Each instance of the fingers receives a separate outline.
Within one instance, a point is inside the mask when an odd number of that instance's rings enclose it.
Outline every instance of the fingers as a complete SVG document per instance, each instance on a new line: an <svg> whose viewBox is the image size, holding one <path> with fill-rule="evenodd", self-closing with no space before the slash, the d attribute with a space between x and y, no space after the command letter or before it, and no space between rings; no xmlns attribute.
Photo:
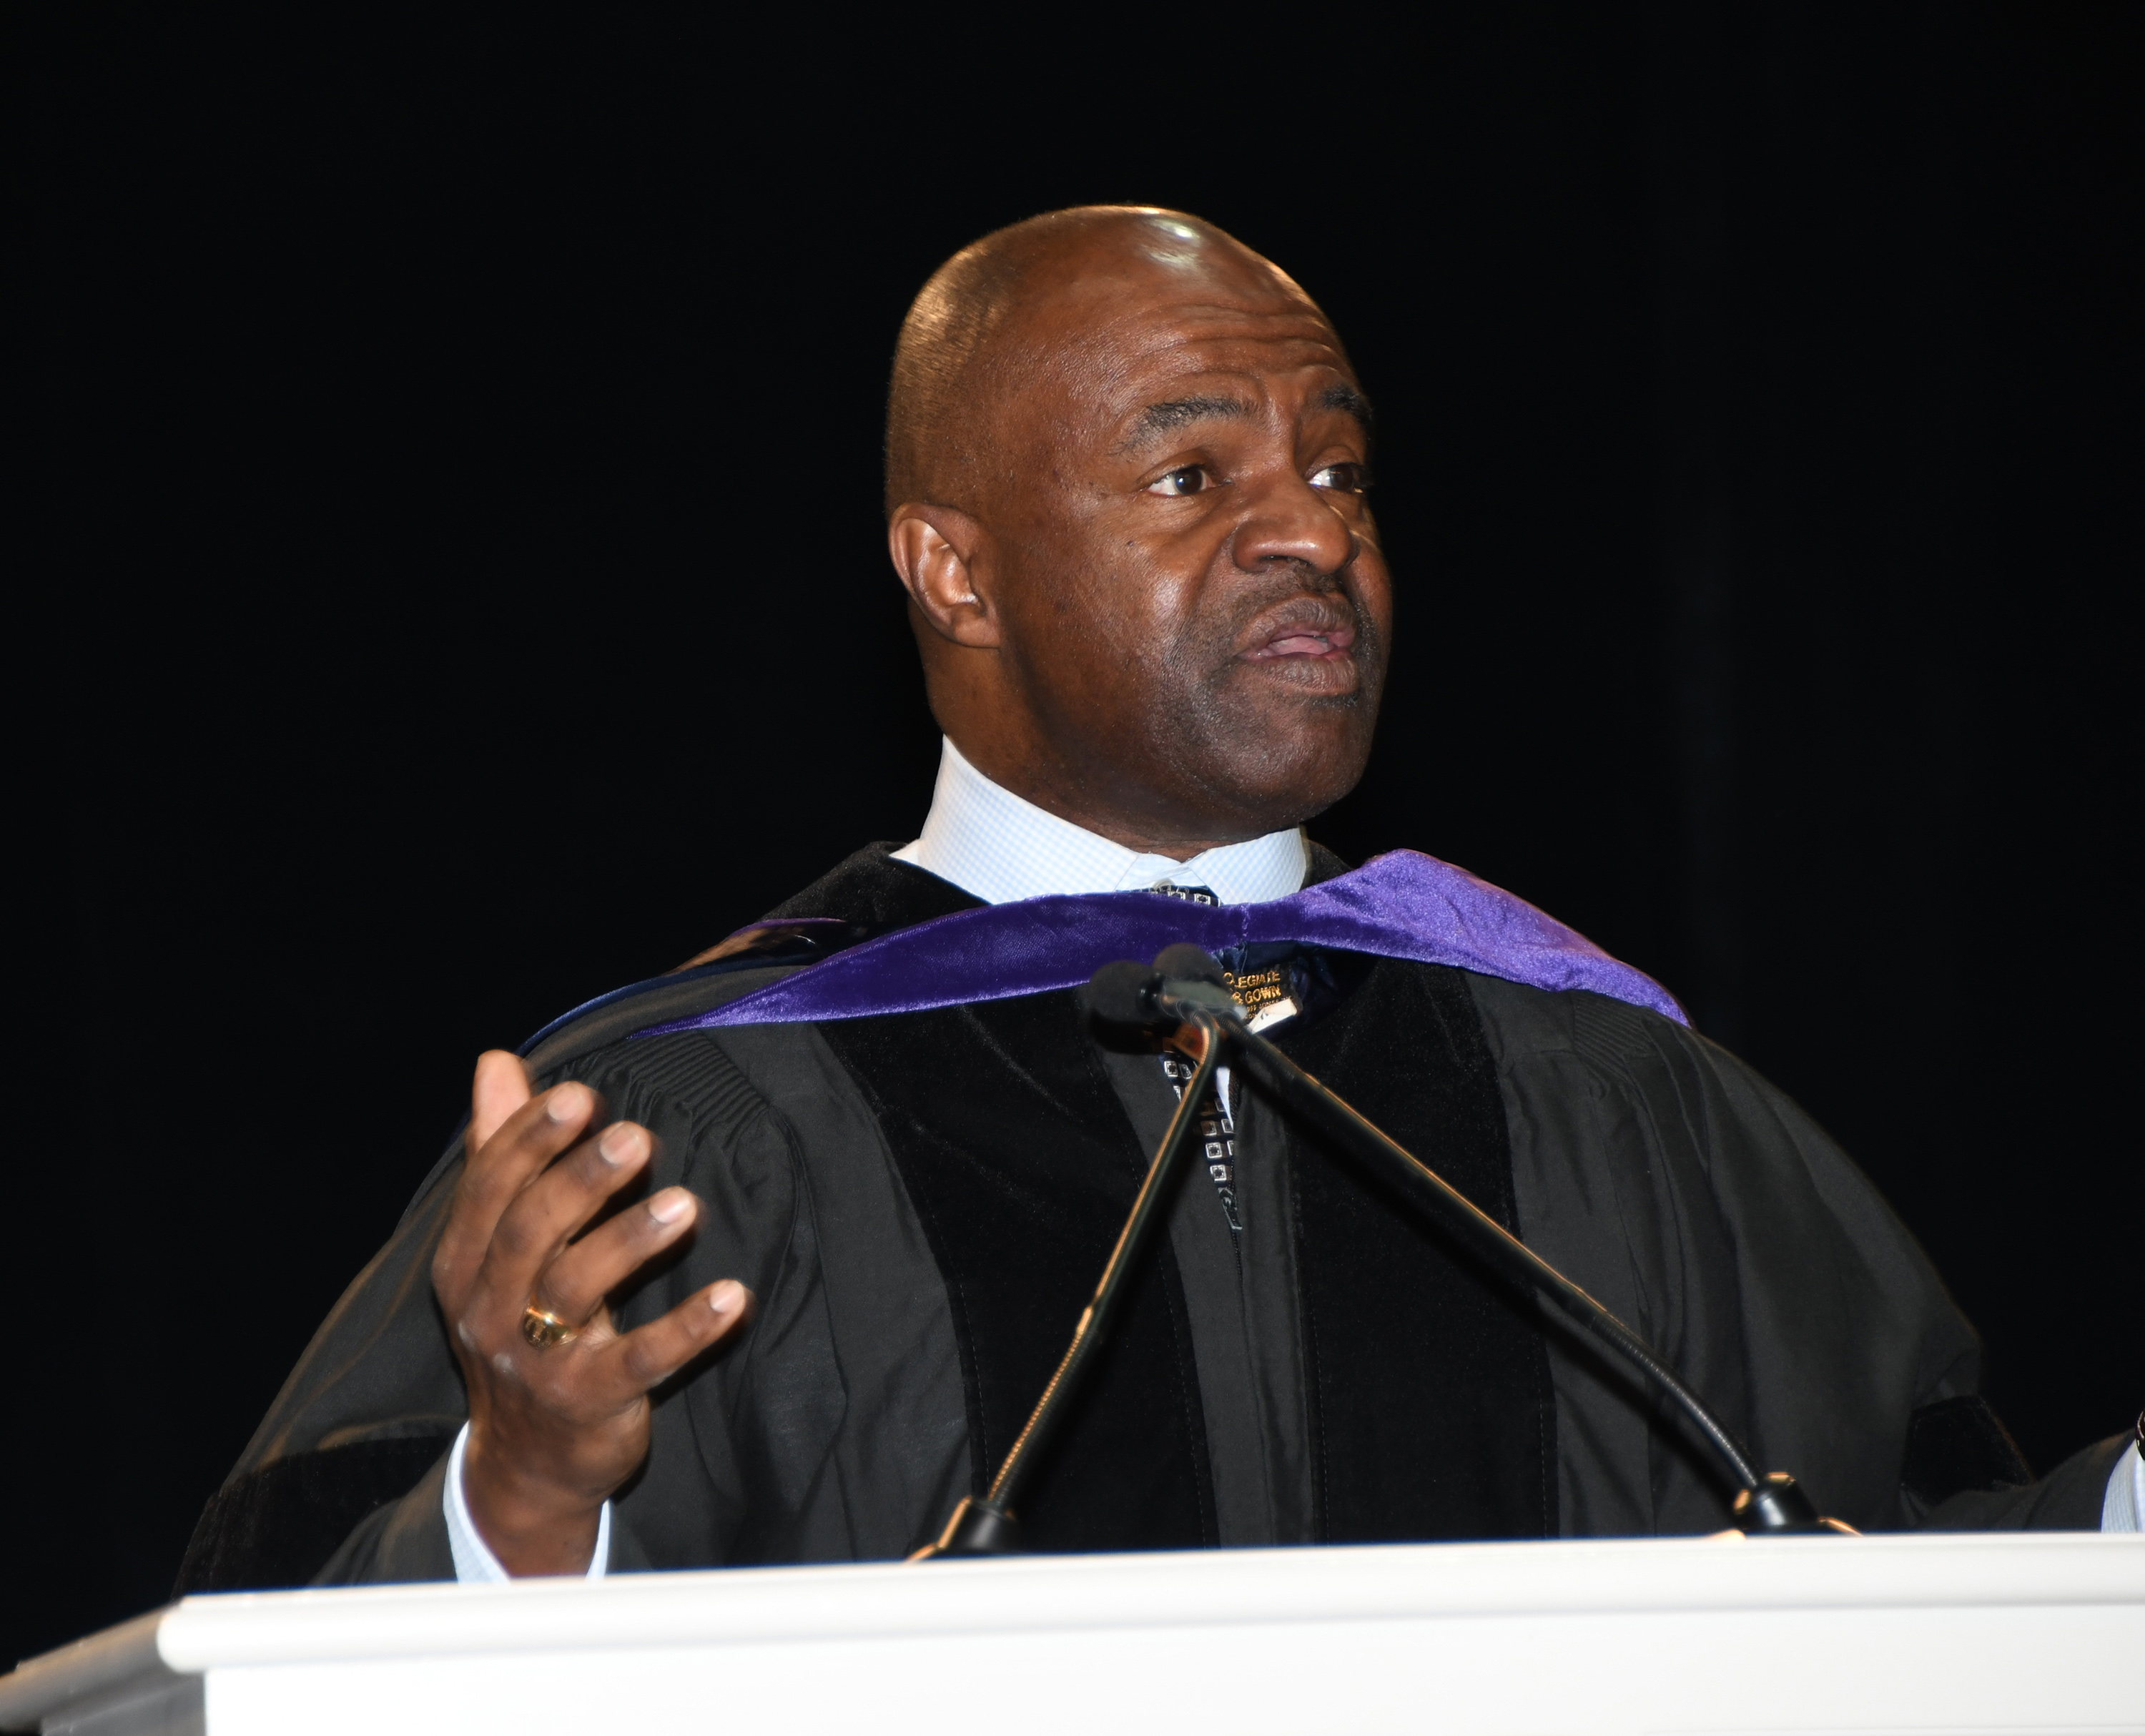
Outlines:
<svg viewBox="0 0 2145 1736"><path fill-rule="evenodd" d="M615 1191L640 1171L652 1154L652 1138L643 1127L623 1122L580 1144L521 1188L498 1216L482 1260L472 1312L480 1316L510 1315L515 1322L537 1288L540 1276ZM645 1209L625 1216L647 1222ZM670 1198L666 1208L677 1215L679 1201ZM631 1271L630 1266L610 1280L613 1285Z"/></svg>
<svg viewBox="0 0 2145 1736"><path fill-rule="evenodd" d="M749 1316L752 1294L734 1280L724 1280L706 1287L657 1319L617 1339L598 1353L605 1377L620 1403L626 1402L660 1384L736 1328Z"/></svg>
<svg viewBox="0 0 2145 1736"><path fill-rule="evenodd" d="M605 1295L689 1231L698 1216L698 1201L683 1187L671 1187L620 1213L564 1249L537 1279L531 1301L571 1326L580 1326L594 1315Z"/></svg>
<svg viewBox="0 0 2145 1736"><path fill-rule="evenodd" d="M529 1182L583 1133L600 1110L600 1098L585 1085L568 1081L515 1108L480 1146L472 1142L478 1128L473 1115L464 1171L434 1264L435 1283L451 1313L469 1280L479 1270L501 1214ZM504 1087L487 1107L498 1109L511 1090L502 1067L491 1077Z"/></svg>
<svg viewBox="0 0 2145 1736"><path fill-rule="evenodd" d="M473 1082L470 1123L465 1139L465 1152L473 1154L481 1150L510 1116L530 1101L532 1093L526 1070L519 1057L505 1051L491 1050L479 1057Z"/></svg>

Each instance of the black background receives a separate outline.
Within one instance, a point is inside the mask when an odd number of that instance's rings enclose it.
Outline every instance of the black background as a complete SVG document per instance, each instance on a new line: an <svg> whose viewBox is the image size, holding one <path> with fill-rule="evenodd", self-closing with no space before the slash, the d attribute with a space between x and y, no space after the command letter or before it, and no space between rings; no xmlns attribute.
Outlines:
<svg viewBox="0 0 2145 1736"><path fill-rule="evenodd" d="M191 1527L321 1316L384 1235L456 1118L470 1060L598 991L662 970L755 915L866 839L914 834L937 751L878 526L877 437L887 359L905 302L941 257L991 226L1072 201L1156 201L1203 213L1279 261L1336 317L1382 415L1379 507L1401 588L1396 684L1368 781L1313 830L1346 854L1417 846L1510 886L1656 975L1847 1142L1928 1245L1989 1342L1989 1387L2037 1466L2126 1425L2145 1393L2138 1327L2123 1296L2138 1226L2125 598L2138 578L2139 7L1482 6L1409 23L1216 12L912 17L867 37L834 12L760 18L751 33L611 7L565 22L443 23L353 7L236 27L164 8L11 10L12 395L27 413L15 482L17 859L64 883L17 905L23 1107L4 1205L8 1315L3 1652L20 1655L162 1600Z"/></svg>

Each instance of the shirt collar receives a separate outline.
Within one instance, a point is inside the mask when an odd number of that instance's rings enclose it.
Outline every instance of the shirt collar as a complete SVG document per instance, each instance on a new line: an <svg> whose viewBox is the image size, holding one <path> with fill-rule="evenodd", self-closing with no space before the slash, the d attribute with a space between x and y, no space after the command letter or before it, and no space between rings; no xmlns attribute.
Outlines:
<svg viewBox="0 0 2145 1736"><path fill-rule="evenodd" d="M1224 904L1259 903L1290 895L1301 888L1308 868L1308 848L1300 827L1206 851L1187 861L1136 852L1057 817L996 784L973 767L947 739L931 806L919 838L892 853L993 904L1042 896L1149 889L1162 883L1207 888Z"/></svg>

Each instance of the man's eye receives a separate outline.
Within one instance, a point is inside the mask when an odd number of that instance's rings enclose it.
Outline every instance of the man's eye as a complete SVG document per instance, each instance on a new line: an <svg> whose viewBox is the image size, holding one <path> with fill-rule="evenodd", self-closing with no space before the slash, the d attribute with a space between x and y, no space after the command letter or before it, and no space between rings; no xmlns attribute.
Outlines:
<svg viewBox="0 0 2145 1736"><path fill-rule="evenodd" d="M1367 467L1359 463L1344 462L1323 466L1308 479L1311 486L1358 495L1366 492L1370 484Z"/></svg>
<svg viewBox="0 0 2145 1736"><path fill-rule="evenodd" d="M1168 497L1182 496L1204 490L1212 485L1204 467L1194 465L1178 468L1167 474L1149 487L1147 491Z"/></svg>

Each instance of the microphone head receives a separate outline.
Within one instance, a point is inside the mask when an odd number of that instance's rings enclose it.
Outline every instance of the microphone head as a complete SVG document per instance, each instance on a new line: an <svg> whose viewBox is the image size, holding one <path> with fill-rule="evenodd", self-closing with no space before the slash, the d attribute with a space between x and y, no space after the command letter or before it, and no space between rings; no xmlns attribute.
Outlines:
<svg viewBox="0 0 2145 1736"><path fill-rule="evenodd" d="M1155 967L1132 960L1121 960L1105 965L1094 974L1088 987L1089 1007L1094 1016L1107 1023L1132 1026L1154 1023L1157 1017L1151 993L1161 979Z"/></svg>
<svg viewBox="0 0 2145 1736"><path fill-rule="evenodd" d="M1226 987L1226 978L1221 965L1201 948L1189 942L1176 943L1164 949L1155 959L1153 970L1172 981L1195 981L1206 982L1217 987Z"/></svg>

